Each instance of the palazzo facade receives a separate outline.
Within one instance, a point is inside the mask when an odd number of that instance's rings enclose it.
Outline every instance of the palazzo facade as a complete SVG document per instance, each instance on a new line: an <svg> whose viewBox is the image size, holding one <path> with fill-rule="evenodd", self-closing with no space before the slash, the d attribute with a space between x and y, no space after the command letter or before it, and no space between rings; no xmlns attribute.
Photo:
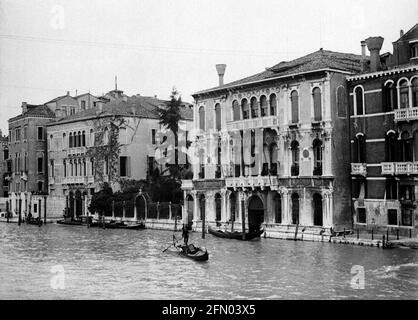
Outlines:
<svg viewBox="0 0 418 320"><path fill-rule="evenodd" d="M351 228L349 152L346 76L360 72L362 64L368 59L363 56L321 50L289 62L282 62L256 75L224 85L223 76L225 65L217 65L220 81L219 87L198 92L193 95L195 102L194 108L193 163L194 175L193 180L183 181L185 221L195 230L201 230L203 219L206 226L216 226L221 228L251 231L264 227L267 237L316 239L329 236L331 229Z"/></svg>

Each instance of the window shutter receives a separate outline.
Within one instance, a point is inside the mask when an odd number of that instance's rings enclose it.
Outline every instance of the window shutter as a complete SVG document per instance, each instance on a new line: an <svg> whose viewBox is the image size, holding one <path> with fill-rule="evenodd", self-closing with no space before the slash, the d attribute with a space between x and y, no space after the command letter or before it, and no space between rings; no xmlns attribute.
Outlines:
<svg viewBox="0 0 418 320"><path fill-rule="evenodd" d="M131 175L131 157L129 156L127 157L126 158L126 174L129 178Z"/></svg>

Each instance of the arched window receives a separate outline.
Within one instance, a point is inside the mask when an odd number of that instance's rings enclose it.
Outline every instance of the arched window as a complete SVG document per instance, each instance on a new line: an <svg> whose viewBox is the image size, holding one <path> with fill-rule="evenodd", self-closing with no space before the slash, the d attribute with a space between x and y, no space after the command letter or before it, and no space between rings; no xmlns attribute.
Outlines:
<svg viewBox="0 0 418 320"><path fill-rule="evenodd" d="M322 141L318 139L315 139L313 142L314 165L313 174L313 175L317 176L321 176L323 171L323 156L322 145Z"/></svg>
<svg viewBox="0 0 418 320"><path fill-rule="evenodd" d="M299 196L297 193L293 193L291 197L292 207L292 224L299 224Z"/></svg>
<svg viewBox="0 0 418 320"><path fill-rule="evenodd" d="M199 129L203 131L205 131L205 110L203 106L202 105L199 109Z"/></svg>
<svg viewBox="0 0 418 320"><path fill-rule="evenodd" d="M412 95L412 99L413 107L418 107L418 78L415 77L412 81L411 83Z"/></svg>
<svg viewBox="0 0 418 320"><path fill-rule="evenodd" d="M298 92L295 90L294 89L291 93L291 123L293 123L294 124L299 122L299 101Z"/></svg>
<svg viewBox="0 0 418 320"><path fill-rule="evenodd" d="M408 83L406 79L403 79L399 84L400 105L399 107L402 108L409 108L409 90Z"/></svg>
<svg viewBox="0 0 418 320"><path fill-rule="evenodd" d="M276 143L272 143L270 146L269 155L270 153L270 174L273 175L277 175L278 171L278 148Z"/></svg>
<svg viewBox="0 0 418 320"><path fill-rule="evenodd" d="M395 133L394 132L390 132L390 133L386 135L385 148L386 153L385 156L387 162L396 162L396 152L397 138Z"/></svg>
<svg viewBox="0 0 418 320"><path fill-rule="evenodd" d="M199 199L200 215L200 220L201 220L205 219L206 221L205 216L205 196L202 194Z"/></svg>
<svg viewBox="0 0 418 320"><path fill-rule="evenodd" d="M270 115L273 116L277 115L277 101L276 94L271 94L270 97Z"/></svg>
<svg viewBox="0 0 418 320"><path fill-rule="evenodd" d="M251 117L253 118L257 118L258 116L258 103L256 98L254 96L253 99L252 97L250 101L251 107Z"/></svg>
<svg viewBox="0 0 418 320"><path fill-rule="evenodd" d="M278 194L276 194L274 198L274 205L275 223L282 223L282 205L281 196Z"/></svg>
<svg viewBox="0 0 418 320"><path fill-rule="evenodd" d="M346 117L347 111L347 100L346 91L344 87L341 86L337 88L337 108L338 116L341 117Z"/></svg>
<svg viewBox="0 0 418 320"><path fill-rule="evenodd" d="M215 106L215 110L216 126L216 130L219 131L221 130L221 107L219 103L218 102Z"/></svg>
<svg viewBox="0 0 418 320"><path fill-rule="evenodd" d="M215 196L215 203L216 217L216 221L221 221L222 217L221 216L221 196L218 192Z"/></svg>
<svg viewBox="0 0 418 320"><path fill-rule="evenodd" d="M401 134L400 147L400 152L399 154L400 158L400 162L412 162L413 160L412 140L408 132L405 132Z"/></svg>
<svg viewBox="0 0 418 320"><path fill-rule="evenodd" d="M268 108L267 99L265 95L262 95L260 98L261 115L263 117L268 115Z"/></svg>
<svg viewBox="0 0 418 320"><path fill-rule="evenodd" d="M364 113L364 107L363 92L363 88L361 87L357 87L354 92L355 96L356 115L363 115Z"/></svg>
<svg viewBox="0 0 418 320"><path fill-rule="evenodd" d="M321 96L321 92L320 88L317 87L313 89L312 93L313 97L314 115L314 121L321 121L322 119L322 107Z"/></svg>
<svg viewBox="0 0 418 320"><path fill-rule="evenodd" d="M243 119L249 119L249 107L247 99L244 98L241 102L241 107L242 111Z"/></svg>
<svg viewBox="0 0 418 320"><path fill-rule="evenodd" d="M70 176L74 176L74 171L73 162L74 161L70 160Z"/></svg>
<svg viewBox="0 0 418 320"><path fill-rule="evenodd" d="M80 130L77 135L77 147L80 147L82 144L82 138Z"/></svg>
<svg viewBox="0 0 418 320"><path fill-rule="evenodd" d="M317 193L316 192L313 196L313 200L314 218L314 225L317 226L322 226L323 224L323 215L322 200L323 200L321 195Z"/></svg>
<svg viewBox="0 0 418 320"><path fill-rule="evenodd" d="M357 134L355 138L354 139L354 146L353 150L354 154L353 159L354 159L356 163L366 163L366 157L365 142L365 138L363 134Z"/></svg>
<svg viewBox="0 0 418 320"><path fill-rule="evenodd" d="M95 140L94 142L95 138L94 134L93 129L90 129L90 134L89 141L90 139L89 143L90 141L90 146L94 146Z"/></svg>
<svg viewBox="0 0 418 320"><path fill-rule="evenodd" d="M234 100L232 104L233 112L233 121L237 121L240 120L240 108L239 104L237 100Z"/></svg>
<svg viewBox="0 0 418 320"><path fill-rule="evenodd" d="M63 160L63 176L66 177L67 177L67 167L66 160Z"/></svg>
<svg viewBox="0 0 418 320"><path fill-rule="evenodd" d="M73 148L73 136L71 132L69 135L69 148Z"/></svg>
<svg viewBox="0 0 418 320"><path fill-rule="evenodd" d="M299 143L296 141L292 141L291 146L292 159L291 174L293 176L298 176L299 174Z"/></svg>
<svg viewBox="0 0 418 320"><path fill-rule="evenodd" d="M86 145L86 140L85 131L82 131L82 144L81 144L84 148Z"/></svg>
<svg viewBox="0 0 418 320"><path fill-rule="evenodd" d="M103 138L103 143L104 145L108 145L109 141L109 133L107 128L104 129Z"/></svg>
<svg viewBox="0 0 418 320"><path fill-rule="evenodd" d="M62 143L63 149L65 149L67 145L66 139L66 135L67 134L63 133L62 138Z"/></svg>
<svg viewBox="0 0 418 320"><path fill-rule="evenodd" d="M383 100L384 111L387 112L393 111L395 109L396 101L396 91L394 87L394 83L392 82L387 82L383 87L383 92L382 96Z"/></svg>
<svg viewBox="0 0 418 320"><path fill-rule="evenodd" d="M236 198L234 193L233 192L230 196L230 217L231 221L235 221L237 217L236 206Z"/></svg>

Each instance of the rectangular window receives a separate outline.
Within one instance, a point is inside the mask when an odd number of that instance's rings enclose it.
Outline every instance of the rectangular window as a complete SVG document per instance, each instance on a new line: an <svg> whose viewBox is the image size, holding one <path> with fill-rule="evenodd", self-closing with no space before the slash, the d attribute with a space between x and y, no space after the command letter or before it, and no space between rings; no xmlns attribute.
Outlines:
<svg viewBox="0 0 418 320"><path fill-rule="evenodd" d="M34 203L34 205L33 209L34 213L38 213L37 212L38 207L36 203Z"/></svg>
<svg viewBox="0 0 418 320"><path fill-rule="evenodd" d="M366 209L364 208L358 208L357 211L357 222L360 223L366 223Z"/></svg>
<svg viewBox="0 0 418 320"><path fill-rule="evenodd" d="M42 127L38 127L37 130L37 139L40 140L44 140L44 128Z"/></svg>
<svg viewBox="0 0 418 320"><path fill-rule="evenodd" d="M395 180L390 179L386 180L386 199L390 200L394 200L398 199L397 181Z"/></svg>
<svg viewBox="0 0 418 320"><path fill-rule="evenodd" d="M38 191L41 191L39 192L43 191L43 182L42 181L38 181Z"/></svg>
<svg viewBox="0 0 418 320"><path fill-rule="evenodd" d="M398 225L397 210L395 209L389 209L388 212L388 225Z"/></svg>
<svg viewBox="0 0 418 320"><path fill-rule="evenodd" d="M26 126L24 126L23 131L23 139L26 140L27 140L27 131L28 127Z"/></svg>
<svg viewBox="0 0 418 320"><path fill-rule="evenodd" d="M120 176L122 177L126 177L130 176L130 168L129 157L123 156L121 156L120 159Z"/></svg>
<svg viewBox="0 0 418 320"><path fill-rule="evenodd" d="M151 176L152 175L155 169L154 162L155 164L155 158L153 157L148 157L148 172Z"/></svg>
<svg viewBox="0 0 418 320"><path fill-rule="evenodd" d="M151 141L154 146L156 143L156 129L152 129L152 138L151 136L152 140L151 138L152 141Z"/></svg>
<svg viewBox="0 0 418 320"><path fill-rule="evenodd" d="M414 196L413 189L414 189L412 185L402 185L400 188L400 200L403 201L412 201L414 200Z"/></svg>
<svg viewBox="0 0 418 320"><path fill-rule="evenodd" d="M418 58L418 43L416 42L412 44L411 47L411 58Z"/></svg>
<svg viewBox="0 0 418 320"><path fill-rule="evenodd" d="M401 222L403 226L412 226L412 222L413 210L409 208L403 208L401 214Z"/></svg>
<svg viewBox="0 0 418 320"><path fill-rule="evenodd" d="M81 109L84 110L86 109L86 101L82 100L81 103Z"/></svg>
<svg viewBox="0 0 418 320"><path fill-rule="evenodd" d="M6 150L3 150L3 160L7 160L9 156L9 152L8 149L4 149Z"/></svg>
<svg viewBox="0 0 418 320"><path fill-rule="evenodd" d="M43 157L38 157L37 162L37 168L38 173L43 173Z"/></svg>

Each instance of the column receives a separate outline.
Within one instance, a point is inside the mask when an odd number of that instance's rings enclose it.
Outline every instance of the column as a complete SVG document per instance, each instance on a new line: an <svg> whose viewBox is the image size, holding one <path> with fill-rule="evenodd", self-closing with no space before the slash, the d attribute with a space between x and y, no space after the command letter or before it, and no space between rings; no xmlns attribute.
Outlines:
<svg viewBox="0 0 418 320"><path fill-rule="evenodd" d="M199 220L198 213L198 195L197 191L193 190L192 192L194 201L193 219L194 221L198 221Z"/></svg>
<svg viewBox="0 0 418 320"><path fill-rule="evenodd" d="M113 199L112 204L112 220L115 220L115 203Z"/></svg>
<svg viewBox="0 0 418 320"><path fill-rule="evenodd" d="M122 220L124 221L126 217L126 204L124 200L123 203L123 215Z"/></svg>
<svg viewBox="0 0 418 320"><path fill-rule="evenodd" d="M228 216L227 209L227 191L225 190L221 190L222 203L221 212L221 221L225 222L229 220L228 219L227 214Z"/></svg>
<svg viewBox="0 0 418 320"><path fill-rule="evenodd" d="M286 225L292 224L291 223L291 219L289 201L289 194L287 189L283 189L282 194L282 219L283 217L282 223Z"/></svg>
<svg viewBox="0 0 418 320"><path fill-rule="evenodd" d="M261 134L261 143L258 143L257 139L256 137L256 149L258 150L259 154L259 168L258 176L261 176L263 167L263 161L264 151L263 153L264 143L263 139L264 135L264 128L260 128L262 129L255 129L257 130L255 131L260 130L259 134ZM258 147L257 145L258 144Z"/></svg>
<svg viewBox="0 0 418 320"><path fill-rule="evenodd" d="M332 154L331 137L329 138L324 139L324 151L323 170L324 176L331 176L332 174Z"/></svg>

